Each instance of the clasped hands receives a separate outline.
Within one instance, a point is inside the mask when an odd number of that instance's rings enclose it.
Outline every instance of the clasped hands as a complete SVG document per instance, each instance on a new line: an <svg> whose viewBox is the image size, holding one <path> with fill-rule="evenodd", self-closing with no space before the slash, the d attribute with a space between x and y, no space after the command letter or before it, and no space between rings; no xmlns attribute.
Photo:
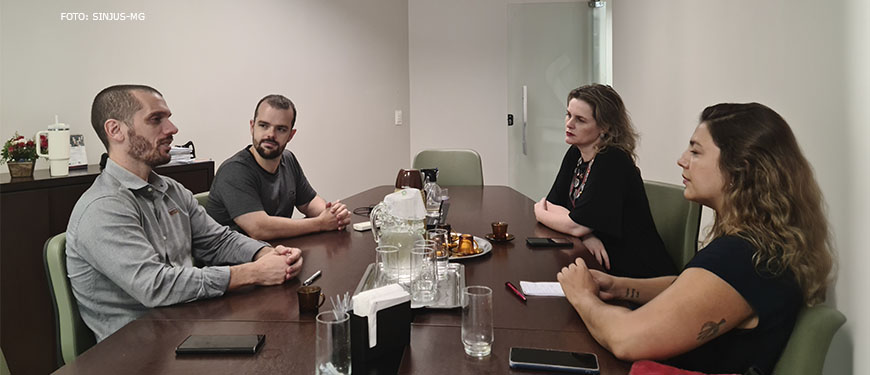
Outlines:
<svg viewBox="0 0 870 375"><path fill-rule="evenodd" d="M557 279L561 286L566 297L572 304L585 297L594 296L602 300L613 300L618 295L614 292L615 286L615 277L600 271L588 269L583 258L577 258L575 262L563 268L557 275Z"/></svg>
<svg viewBox="0 0 870 375"><path fill-rule="evenodd" d="M350 213L345 205L338 200L334 202L327 202L323 211L318 216L321 222L321 230L326 231L337 230L341 231L345 229L346 226L350 224Z"/></svg>
<svg viewBox="0 0 870 375"><path fill-rule="evenodd" d="M260 276L259 285L276 285L297 276L301 270L303 262L302 253L301 249L279 245L273 248L269 247L263 247L257 254L254 263L259 269L258 275Z"/></svg>

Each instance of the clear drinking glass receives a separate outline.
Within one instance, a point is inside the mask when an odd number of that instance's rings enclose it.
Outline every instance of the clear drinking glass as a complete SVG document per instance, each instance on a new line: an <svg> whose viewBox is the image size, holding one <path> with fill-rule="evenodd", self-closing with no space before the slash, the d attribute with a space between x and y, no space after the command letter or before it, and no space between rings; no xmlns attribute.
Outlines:
<svg viewBox="0 0 870 375"><path fill-rule="evenodd" d="M433 252L437 249L435 241L428 239L427 240L428 233L424 233L424 238L420 240L416 240L414 243L414 248L422 247L429 248L433 250ZM438 255L433 253L432 257L433 257L433 259L437 257L437 256Z"/></svg>
<svg viewBox="0 0 870 375"><path fill-rule="evenodd" d="M461 338L466 353L471 356L476 357L484 357L490 355L492 344L494 339L493 328L492 290L485 286L468 286L463 289L462 300L462 315Z"/></svg>
<svg viewBox="0 0 870 375"><path fill-rule="evenodd" d="M394 246L385 245L376 247L376 262L375 266L376 276L375 283L377 287L392 284L398 282L399 270L399 256L398 247Z"/></svg>
<svg viewBox="0 0 870 375"><path fill-rule="evenodd" d="M431 217L440 217L441 202L442 198L441 192L437 185L434 188L426 191L426 216Z"/></svg>
<svg viewBox="0 0 870 375"><path fill-rule="evenodd" d="M434 246L437 270L438 279L444 279L446 276L447 267L449 258L449 253L447 233L446 229L432 229L427 231L427 237L429 240L434 242Z"/></svg>
<svg viewBox="0 0 870 375"><path fill-rule="evenodd" d="M351 374L351 352L350 329L349 313L336 313L332 310L319 313L316 317L316 346L315 369L316 374L330 375Z"/></svg>
<svg viewBox="0 0 870 375"><path fill-rule="evenodd" d="M430 248L435 249L435 241L428 239L423 239L419 240L414 241L414 248L421 247L426 247Z"/></svg>
<svg viewBox="0 0 870 375"><path fill-rule="evenodd" d="M442 188L441 191L441 196L442 206L446 204L449 204L449 189L445 188Z"/></svg>
<svg viewBox="0 0 870 375"><path fill-rule="evenodd" d="M437 280L437 275L435 267L434 249L430 246L426 246L420 245L415 247L411 252L411 292L412 302L425 304L433 301L435 297Z"/></svg>

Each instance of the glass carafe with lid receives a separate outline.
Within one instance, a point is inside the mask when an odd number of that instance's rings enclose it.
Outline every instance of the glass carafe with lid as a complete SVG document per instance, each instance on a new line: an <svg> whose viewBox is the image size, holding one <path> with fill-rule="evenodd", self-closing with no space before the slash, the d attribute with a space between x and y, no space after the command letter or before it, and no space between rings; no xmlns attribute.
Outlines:
<svg viewBox="0 0 870 375"><path fill-rule="evenodd" d="M420 197L420 190L413 188L406 188L385 196L383 201L374 207L370 215L374 240L381 246L394 246L398 248L398 265L396 278L402 283L406 284L410 282L411 260L410 253L415 241L424 239L426 210Z"/></svg>

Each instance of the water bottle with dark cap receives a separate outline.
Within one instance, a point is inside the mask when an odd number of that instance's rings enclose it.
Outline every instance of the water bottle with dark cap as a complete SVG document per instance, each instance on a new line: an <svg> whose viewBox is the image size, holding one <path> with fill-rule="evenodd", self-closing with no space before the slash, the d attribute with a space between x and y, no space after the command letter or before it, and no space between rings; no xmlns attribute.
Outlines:
<svg viewBox="0 0 870 375"><path fill-rule="evenodd" d="M421 169L424 175L424 184L423 189L426 200L427 217L440 217L441 197L442 195L440 186L436 183L438 168L432 168L430 169Z"/></svg>

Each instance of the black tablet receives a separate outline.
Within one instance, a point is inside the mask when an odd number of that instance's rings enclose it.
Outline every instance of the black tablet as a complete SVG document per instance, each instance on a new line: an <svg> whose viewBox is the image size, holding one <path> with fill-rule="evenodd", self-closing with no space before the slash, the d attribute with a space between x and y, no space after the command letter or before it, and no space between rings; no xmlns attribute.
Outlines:
<svg viewBox="0 0 870 375"><path fill-rule="evenodd" d="M264 342L265 335L259 334L250 334L246 335L189 335L175 350L176 354L253 354L257 352Z"/></svg>

